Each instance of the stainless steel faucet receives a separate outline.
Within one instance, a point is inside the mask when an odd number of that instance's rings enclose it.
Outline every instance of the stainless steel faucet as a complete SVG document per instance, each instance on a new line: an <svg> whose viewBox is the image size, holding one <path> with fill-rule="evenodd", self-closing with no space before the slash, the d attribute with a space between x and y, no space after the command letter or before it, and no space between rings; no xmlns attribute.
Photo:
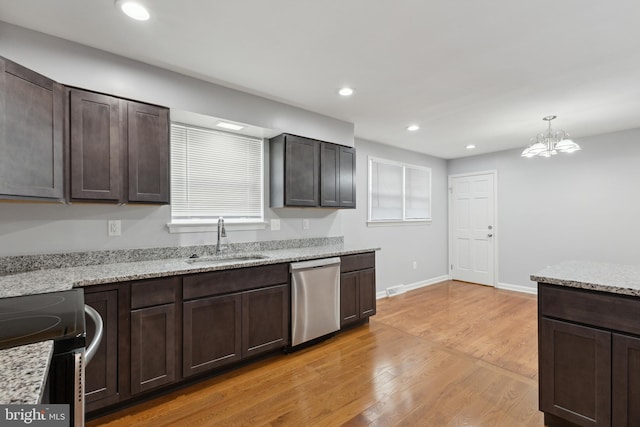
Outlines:
<svg viewBox="0 0 640 427"><path fill-rule="evenodd" d="M218 221L217 230L217 241L216 245L215 254L218 255L222 253L221 237L226 237L226 232L224 224L224 219L223 217L219 217Z"/></svg>

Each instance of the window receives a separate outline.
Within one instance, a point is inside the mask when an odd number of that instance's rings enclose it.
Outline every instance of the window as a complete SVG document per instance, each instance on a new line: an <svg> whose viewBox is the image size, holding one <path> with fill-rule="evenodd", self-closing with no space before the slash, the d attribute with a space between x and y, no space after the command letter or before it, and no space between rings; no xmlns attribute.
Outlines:
<svg viewBox="0 0 640 427"><path fill-rule="evenodd" d="M261 139L212 130L183 124L171 123L171 211L173 224L211 223L217 221L218 217L224 217L227 222L235 223L263 222L263 143Z"/></svg>
<svg viewBox="0 0 640 427"><path fill-rule="evenodd" d="M431 169L425 167L412 165L375 158L369 158L369 206L368 223L431 221Z"/></svg>

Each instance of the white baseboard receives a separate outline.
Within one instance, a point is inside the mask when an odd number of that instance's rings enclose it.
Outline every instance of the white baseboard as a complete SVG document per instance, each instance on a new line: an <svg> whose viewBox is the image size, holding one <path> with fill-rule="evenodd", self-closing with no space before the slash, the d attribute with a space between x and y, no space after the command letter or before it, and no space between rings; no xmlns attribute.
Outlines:
<svg viewBox="0 0 640 427"><path fill-rule="evenodd" d="M403 293L406 292L435 284L448 280L450 276L446 275L441 276L422 281L409 284L403 286ZM376 299L387 298L387 293L385 289L381 291L377 291L376 295Z"/></svg>
<svg viewBox="0 0 640 427"><path fill-rule="evenodd" d="M408 291L418 289L423 287L432 285L445 281L449 280L449 276L447 275L443 275L441 276L429 279L424 281L416 282L411 284L405 285L405 291Z"/></svg>
<svg viewBox="0 0 640 427"><path fill-rule="evenodd" d="M497 283L496 288L500 289L513 291L525 293L530 294L537 295L537 289L536 287L532 287L520 285L516 285L504 283Z"/></svg>

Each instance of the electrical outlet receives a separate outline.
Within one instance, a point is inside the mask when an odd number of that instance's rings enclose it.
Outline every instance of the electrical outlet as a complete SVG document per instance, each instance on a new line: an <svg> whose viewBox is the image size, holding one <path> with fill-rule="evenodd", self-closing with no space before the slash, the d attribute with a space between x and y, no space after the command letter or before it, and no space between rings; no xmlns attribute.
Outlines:
<svg viewBox="0 0 640 427"><path fill-rule="evenodd" d="M271 219L270 222L270 227L272 231L276 231L280 230L280 219Z"/></svg>
<svg viewBox="0 0 640 427"><path fill-rule="evenodd" d="M109 220L108 223L108 236L112 237L121 235L121 221L119 220Z"/></svg>
<svg viewBox="0 0 640 427"><path fill-rule="evenodd" d="M303 219L302 221L302 225L304 230L308 230L309 228L309 219Z"/></svg>
<svg viewBox="0 0 640 427"><path fill-rule="evenodd" d="M413 261L412 266L414 270L417 269L417 261Z"/></svg>

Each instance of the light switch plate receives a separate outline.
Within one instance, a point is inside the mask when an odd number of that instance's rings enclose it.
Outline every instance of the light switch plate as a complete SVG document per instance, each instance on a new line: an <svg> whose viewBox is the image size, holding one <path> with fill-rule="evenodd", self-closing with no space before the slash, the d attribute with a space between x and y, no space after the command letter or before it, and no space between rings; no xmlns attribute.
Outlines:
<svg viewBox="0 0 640 427"><path fill-rule="evenodd" d="M309 219L303 219L302 222L303 229L305 230L309 229Z"/></svg>
<svg viewBox="0 0 640 427"><path fill-rule="evenodd" d="M121 236L121 221L119 220L109 220L108 223L108 236L111 237L117 236Z"/></svg>
<svg viewBox="0 0 640 427"><path fill-rule="evenodd" d="M270 222L270 227L272 231L279 231L280 229L280 219L271 219Z"/></svg>

